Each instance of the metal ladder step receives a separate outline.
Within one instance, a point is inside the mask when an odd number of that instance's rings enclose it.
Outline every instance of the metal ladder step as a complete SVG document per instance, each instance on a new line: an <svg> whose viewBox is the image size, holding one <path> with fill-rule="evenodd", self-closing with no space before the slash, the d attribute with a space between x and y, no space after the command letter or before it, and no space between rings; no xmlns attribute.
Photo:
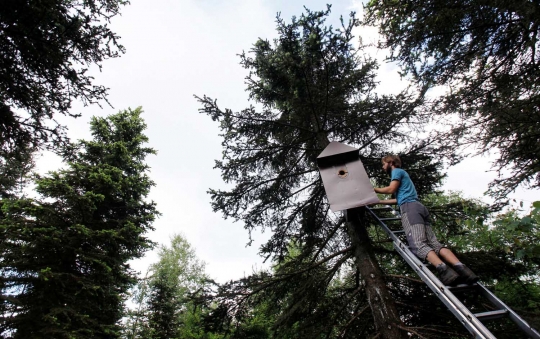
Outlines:
<svg viewBox="0 0 540 339"><path fill-rule="evenodd" d="M397 221L399 220L400 222L401 218L399 217L392 217L388 218L380 218L381 221Z"/></svg>
<svg viewBox="0 0 540 339"><path fill-rule="evenodd" d="M479 313L475 313L474 316L478 319L482 321L489 320L497 319L508 316L509 313L507 309L502 309L504 310L498 310L483 312Z"/></svg>
<svg viewBox="0 0 540 339"><path fill-rule="evenodd" d="M454 293L464 292L465 291L469 291L477 288L479 284L475 283L470 285L468 284L460 284L453 286L447 286L448 289Z"/></svg>
<svg viewBox="0 0 540 339"><path fill-rule="evenodd" d="M392 210L394 211L395 209L387 205L387 206L382 207L378 207L370 208L372 211L387 210Z"/></svg>

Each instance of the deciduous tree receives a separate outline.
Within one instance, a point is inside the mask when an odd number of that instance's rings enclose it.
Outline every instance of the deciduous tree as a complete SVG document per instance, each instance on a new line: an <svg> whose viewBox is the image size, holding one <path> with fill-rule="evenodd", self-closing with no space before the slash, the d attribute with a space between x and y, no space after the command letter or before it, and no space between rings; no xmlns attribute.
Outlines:
<svg viewBox="0 0 540 339"><path fill-rule="evenodd" d="M202 291L208 279L204 271L204 263L198 259L194 250L187 240L181 235L174 235L171 239L170 245L162 245L159 250L159 261L151 265L145 278L140 281L135 292L135 309L129 310L127 322L124 333L124 338L150 338L154 339L177 338L213 338L211 333L205 333L201 319L201 310L195 307L192 299Z"/></svg>

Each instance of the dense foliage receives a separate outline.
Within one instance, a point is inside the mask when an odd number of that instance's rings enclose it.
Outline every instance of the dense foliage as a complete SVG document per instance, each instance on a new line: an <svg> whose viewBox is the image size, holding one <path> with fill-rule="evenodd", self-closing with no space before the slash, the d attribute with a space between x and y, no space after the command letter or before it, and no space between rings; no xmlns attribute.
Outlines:
<svg viewBox="0 0 540 339"><path fill-rule="evenodd" d="M326 262L307 262L303 270L298 271L296 257L302 254L301 248L290 246L288 258L268 272L261 272L245 279L222 286L222 291L235 290L248 298L240 298L233 302L225 295L218 299L223 307L217 310L224 312L234 306L243 310L235 313L237 323L232 326L218 322L218 311L210 319L213 330L219 329L233 338L263 338L303 338L307 337L334 338L365 338L373 325L369 312L369 306L365 298L365 287L356 269L351 265L346 267L330 281L325 280ZM538 286L540 267L536 248L540 240L538 212L540 208L533 206L528 214L518 217L519 211L510 211L504 214L493 214L486 205L478 201L465 199L458 193L426 195L424 201L431 211L434 229L438 237L454 249L461 260L481 276L481 281L535 328L540 328L540 290ZM464 338L470 336L466 330L393 249L385 233L378 227L370 227L369 232L378 259L385 272L388 286L396 302L405 327L413 338ZM521 338L524 334L511 322L500 319L485 323L497 338ZM458 293L459 298L476 313L492 310L489 302L473 291ZM341 317L349 312L353 317L339 326L328 327L331 322L339 323ZM312 283L320 279L329 285L322 289ZM269 285L277 285L282 294L275 293ZM347 288L354 289L352 294L346 294ZM355 301L355 296L364 298L361 302ZM400 229L399 221L391 226ZM298 290L306 290L305 294L298 294ZM527 249L527 254L520 253L522 249ZM295 304L292 313L289 304Z"/></svg>
<svg viewBox="0 0 540 339"><path fill-rule="evenodd" d="M21 195L23 190L27 185L29 181L29 176L35 165L34 158L34 148L26 144L22 144L3 152L0 150L0 174L0 199Z"/></svg>
<svg viewBox="0 0 540 339"><path fill-rule="evenodd" d="M385 1L369 1L366 10L366 23L376 25L384 38L379 46L391 50L390 60L399 62L405 74L409 74L424 89L444 84L448 89L446 94L436 99L428 109L435 114L443 115L446 121L453 121L447 117L456 112L458 117L452 125L447 141L453 145L472 145L481 153L497 150L497 158L493 165L502 175L490 185L490 194L501 201L520 184L528 184L534 188L540 187L540 112L538 108L540 97L540 73L538 69L540 41L540 3L526 0L513 0L477 1L461 0L446 2L433 0L425 1Z"/></svg>
<svg viewBox="0 0 540 339"><path fill-rule="evenodd" d="M255 228L272 229L272 238L261 247L261 255L279 265L277 272L257 274L223 286L217 296L220 306L214 313L213 325L222 326L216 320L220 315L234 321L250 315L249 304L264 294L270 308L280 309L275 326L278 337L333 336L343 332L348 338L362 333L373 336L377 331L396 330L401 322L393 311L392 298L386 296L384 303L376 302L376 295L368 291L386 291L386 285L376 262L366 233L356 234L340 215L331 213L316 164L316 158L332 139L360 148L361 157L371 176L383 184L387 179L380 169L380 156L393 150L402 152L406 167L423 169L411 172L421 194L433 191L443 176L439 172L449 149L433 150L429 140L418 141L417 137L428 118L416 110L421 103L413 93L406 91L394 96L377 95L375 79L377 64L353 46L353 30L359 22L353 15L338 28L326 25L325 21L330 13L330 9L319 12L309 11L288 23L277 16L277 38L272 42L262 39L258 40L249 52L241 54L241 65L250 72L246 79L247 91L255 105L238 112L220 108L215 101L205 96L199 99L203 107L200 111L220 123L224 145L223 160L215 162L225 182L232 184L229 190L210 190L214 210L241 221L249 231ZM361 276L357 269L366 267L360 260L370 260L373 275L365 273ZM299 253L291 257L290 248L296 248ZM334 283L343 274L343 283Z"/></svg>
<svg viewBox="0 0 540 339"><path fill-rule="evenodd" d="M70 109L73 100L78 99L87 105L105 99L107 90L104 86L94 84L88 69L93 66L100 66L105 59L117 57L125 51L118 41L119 37L111 31L108 25L111 19L119 14L120 7L128 2L123 0L77 0L71 1L55 0L33 1L3 0L0 12L0 155L22 144L41 145L52 140L58 141L63 136L62 129L53 119L56 114L76 116Z"/></svg>
<svg viewBox="0 0 540 339"><path fill-rule="evenodd" d="M128 289L137 281L128 261L140 257L153 244L145 237L158 213L153 202L146 200L153 183L148 176L145 158L156 151L145 146L147 138L143 133L146 126L140 115L142 111L138 109L124 111L106 118L93 118L91 122L92 140L73 143L67 167L36 178L37 198L5 199L1 201L2 215L0 222L0 244L3 308L2 332L5 337L24 338L116 338L119 334L118 322L123 314L123 302Z"/></svg>

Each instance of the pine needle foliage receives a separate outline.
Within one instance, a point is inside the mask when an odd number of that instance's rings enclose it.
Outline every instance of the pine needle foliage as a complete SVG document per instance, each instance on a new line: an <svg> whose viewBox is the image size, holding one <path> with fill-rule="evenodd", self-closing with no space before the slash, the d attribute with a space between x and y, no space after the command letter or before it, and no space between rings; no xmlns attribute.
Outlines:
<svg viewBox="0 0 540 339"><path fill-rule="evenodd" d="M144 158L156 152L145 145L148 140L143 133L146 126L141 116L142 109L126 110L106 118L93 118L91 122L92 141L82 140L72 145L71 156L67 161L66 168L36 178L37 198L2 200L1 238L0 247L3 288L2 293L5 307L1 329L4 336L12 338L114 338L119 336L118 322L123 314L123 302L128 289L137 281L128 261L141 257L153 244L145 237L158 213L154 203L146 200L153 184Z"/></svg>
<svg viewBox="0 0 540 339"><path fill-rule="evenodd" d="M104 60L118 57L126 51L119 41L119 36L111 30L109 26L111 19L118 15L122 6L129 2L124 0L51 0L33 1L3 0L0 16L0 147L14 143L35 146L50 145L65 139L63 127L57 124L54 119L57 114L77 116L69 110L73 101L78 98L86 105L106 100L107 88L102 85L96 85L88 70L93 66L101 67Z"/></svg>
<svg viewBox="0 0 540 339"><path fill-rule="evenodd" d="M540 113L538 106L540 95L540 74L538 70L540 41L540 6L536 1L520 0L470 1L460 0L443 2L431 0L427 1L371 1L367 4L365 23L377 26L384 39L380 43L380 47L391 49L389 60L399 62L405 75L411 75L418 85L425 89L440 85L449 86L447 93L435 99L429 107L430 111L449 121L448 115L456 115L457 119L451 126L447 141L454 146L474 146L476 152L483 154L497 151L493 166L500 176L490 184L490 195L501 202L505 202L508 194L522 184L532 188L540 188Z"/></svg>
<svg viewBox="0 0 540 339"><path fill-rule="evenodd" d="M382 184L389 179L380 171L380 157L388 152L401 152L406 165L424 170L411 173L421 194L433 191L443 176L440 171L449 150L435 150L430 140L419 140L419 136L428 117L416 109L422 104L417 93L406 90L397 95L378 95L375 78L378 64L353 45L353 30L359 23L353 12L337 29L325 23L331 11L329 6L325 11L306 11L288 23L278 15L276 22L278 36L273 42L259 38L250 51L240 55L241 65L250 72L246 79L247 92L253 105L238 112L220 108L215 100L205 96L198 98L202 106L200 112L219 122L223 139L223 159L215 162L224 180L232 188L225 190L210 189L213 210L243 223L249 232L256 228L271 231L272 237L260 248L260 254L277 265L274 272L263 272L220 286L212 302L218 301L219 306L209 318L212 328L235 334L235 324L254 317L250 307L259 300L274 312L274 334L276 338L327 338L339 336L348 338L365 337L377 333L370 310L364 289L367 276L359 276L353 252L358 243L351 243L343 217L330 211L315 159L332 139L359 148L362 160L371 176ZM377 280L377 288L385 289L384 281ZM383 303L392 304L390 298Z"/></svg>

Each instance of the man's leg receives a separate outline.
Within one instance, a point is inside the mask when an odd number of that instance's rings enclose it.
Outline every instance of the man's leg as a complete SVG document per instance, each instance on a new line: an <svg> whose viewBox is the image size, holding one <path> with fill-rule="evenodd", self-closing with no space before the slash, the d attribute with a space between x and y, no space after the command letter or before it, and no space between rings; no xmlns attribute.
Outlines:
<svg viewBox="0 0 540 339"><path fill-rule="evenodd" d="M440 249L439 254L442 259L447 263L453 266L461 262L459 260L452 251L445 247L444 247Z"/></svg>
<svg viewBox="0 0 540 339"><path fill-rule="evenodd" d="M472 284L478 281L478 277L467 267L459 261L459 260L451 250L445 247L439 243L429 223L426 227L426 235L428 243L435 251L430 257L435 261L439 261L441 259L446 263L452 266L453 270L460 276L462 281L468 284ZM446 270L446 266L444 263L440 263L435 265L440 272ZM428 259L432 264L434 263Z"/></svg>
<svg viewBox="0 0 540 339"><path fill-rule="evenodd" d="M403 226L411 252L422 260L427 260L436 267L440 277L441 282L445 285L450 285L454 283L459 276L453 269L445 264L439 257L433 248L429 245L427 229L430 229L429 225L420 224L410 225L409 219L407 213L402 213L402 222ZM435 249L440 250L441 244Z"/></svg>
<svg viewBox="0 0 540 339"><path fill-rule="evenodd" d="M442 263L444 262L440 259L440 257L435 253L434 249L427 254L426 260L430 263L435 267L436 267Z"/></svg>

